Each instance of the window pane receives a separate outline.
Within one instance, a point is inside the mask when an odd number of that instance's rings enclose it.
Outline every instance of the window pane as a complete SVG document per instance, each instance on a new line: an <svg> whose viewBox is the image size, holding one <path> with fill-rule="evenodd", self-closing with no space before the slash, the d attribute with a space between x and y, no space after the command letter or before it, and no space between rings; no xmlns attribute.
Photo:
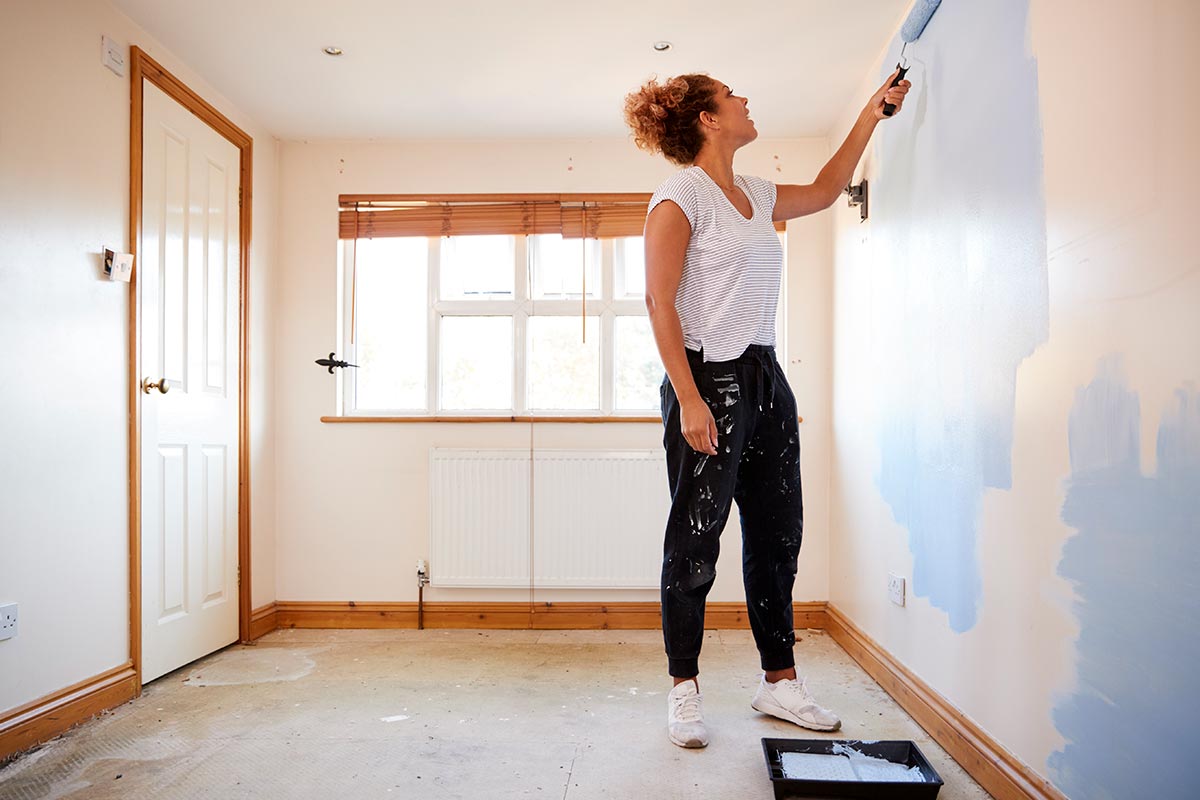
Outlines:
<svg viewBox="0 0 1200 800"><path fill-rule="evenodd" d="M624 285L616 288L617 296L632 297L642 297L645 293L645 278L644 241L643 237L627 237L616 240L616 258L620 261Z"/></svg>
<svg viewBox="0 0 1200 800"><path fill-rule="evenodd" d="M356 302L356 346L354 359L359 368L348 370L355 383L356 409L426 410L427 375L428 240L418 237L358 240L355 264L357 285Z"/></svg>
<svg viewBox="0 0 1200 800"><path fill-rule="evenodd" d="M503 410L512 408L513 340L512 317L472 317L448 316L441 319L441 408L448 410Z"/></svg>
<svg viewBox="0 0 1200 800"><path fill-rule="evenodd" d="M509 299L513 297L515 240L514 236L497 235L493 236L458 236L441 238L441 277L440 296L442 300Z"/></svg>
<svg viewBox="0 0 1200 800"><path fill-rule="evenodd" d="M615 409L620 411L643 410L659 409L658 388L663 378L664 370L653 337L648 316L617 316L614 321L615 387Z"/></svg>
<svg viewBox="0 0 1200 800"><path fill-rule="evenodd" d="M537 299L581 297L583 292L583 264L586 253L587 271L587 296L596 298L601 294L599 241L592 239L563 239L560 233L528 236L532 277L532 297Z"/></svg>
<svg viewBox="0 0 1200 800"><path fill-rule="evenodd" d="M527 405L532 410L599 410L600 344L598 317L588 317L586 325L586 343L582 341L584 325L579 317L543 317L529 317L527 329Z"/></svg>

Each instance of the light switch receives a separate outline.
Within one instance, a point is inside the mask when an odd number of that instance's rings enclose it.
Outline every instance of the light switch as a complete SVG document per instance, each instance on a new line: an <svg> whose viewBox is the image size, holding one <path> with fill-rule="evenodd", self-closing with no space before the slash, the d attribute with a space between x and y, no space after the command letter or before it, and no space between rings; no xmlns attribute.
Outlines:
<svg viewBox="0 0 1200 800"><path fill-rule="evenodd" d="M125 77L125 65L126 59L124 46L121 45L108 36L102 36L102 64L121 77Z"/></svg>
<svg viewBox="0 0 1200 800"><path fill-rule="evenodd" d="M109 249L104 249L104 271L110 280L114 281L131 282L134 254L119 253Z"/></svg>

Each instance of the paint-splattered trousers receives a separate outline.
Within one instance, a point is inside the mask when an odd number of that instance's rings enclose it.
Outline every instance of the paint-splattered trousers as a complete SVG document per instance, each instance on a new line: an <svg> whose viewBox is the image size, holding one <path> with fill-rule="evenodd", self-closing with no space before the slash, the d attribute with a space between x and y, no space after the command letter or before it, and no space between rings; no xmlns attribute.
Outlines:
<svg viewBox="0 0 1200 800"><path fill-rule="evenodd" d="M733 361L703 363L701 354L688 350L688 358L698 390L712 412L718 428L717 456L695 452L681 434L679 402L669 381L664 380L661 393L664 442L672 502L666 529L662 575L662 612L664 637L670 675L683 678L697 676L704 626L705 601L714 579L721 535L734 500L738 505L743 538L743 575L750 623L764 670L782 670L794 666L792 595L803 526L799 436L796 401L772 348L754 345Z"/></svg>

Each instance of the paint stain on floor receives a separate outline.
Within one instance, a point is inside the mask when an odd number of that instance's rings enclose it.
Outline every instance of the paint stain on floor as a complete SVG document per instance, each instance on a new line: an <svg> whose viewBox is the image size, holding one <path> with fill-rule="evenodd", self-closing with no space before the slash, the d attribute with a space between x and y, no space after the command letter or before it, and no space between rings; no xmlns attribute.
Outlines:
<svg viewBox="0 0 1200 800"><path fill-rule="evenodd" d="M183 682L187 686L201 687L208 686L224 686L282 681L295 681L310 674L316 668L316 662L304 651L291 651L274 648L247 648L226 651L221 659L193 670Z"/></svg>

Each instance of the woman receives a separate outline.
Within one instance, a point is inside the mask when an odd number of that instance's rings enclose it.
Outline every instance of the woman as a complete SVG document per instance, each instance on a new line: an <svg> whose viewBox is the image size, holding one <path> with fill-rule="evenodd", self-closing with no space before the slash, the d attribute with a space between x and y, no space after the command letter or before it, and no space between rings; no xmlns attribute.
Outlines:
<svg viewBox="0 0 1200 800"><path fill-rule="evenodd" d="M886 102L900 108L911 83L885 84L869 101L842 146L810 185L775 185L760 178L734 175L733 154L758 136L745 99L706 75L688 74L659 83L652 80L626 98L625 117L638 146L686 167L661 185L650 201L645 231L647 308L666 374L661 390L664 437L672 501L666 530L662 576L662 617L669 672L676 684L668 696L670 740L681 747L704 747L708 742L698 683L698 660L703 636L705 599L713 583L721 533L734 500L738 505L743 535L743 571L750 622L764 672L751 706L760 711L814 730L836 731L841 720L815 702L795 670L792 592L802 532L799 437L795 399L774 354L774 326L782 269L782 250L772 224L829 208L850 180Z"/></svg>

